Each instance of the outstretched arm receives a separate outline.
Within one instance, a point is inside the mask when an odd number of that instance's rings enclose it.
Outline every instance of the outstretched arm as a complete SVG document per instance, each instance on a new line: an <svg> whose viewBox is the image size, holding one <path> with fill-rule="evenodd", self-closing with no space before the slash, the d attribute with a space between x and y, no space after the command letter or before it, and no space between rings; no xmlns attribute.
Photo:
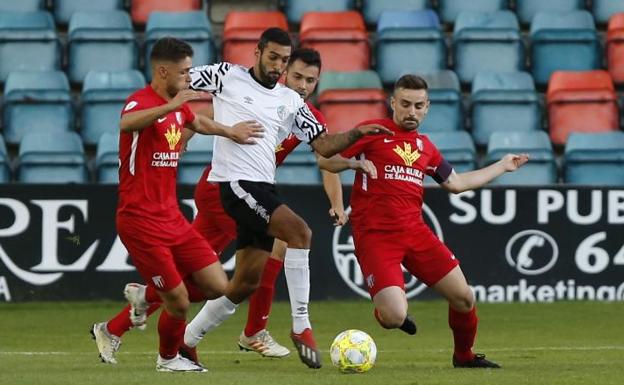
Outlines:
<svg viewBox="0 0 624 385"><path fill-rule="evenodd" d="M378 134L394 135L394 132L379 124L367 124L352 129L348 131L336 134L323 134L313 141L310 145L321 155L327 158L337 154L350 146L359 139L367 135L380 135Z"/></svg>
<svg viewBox="0 0 624 385"><path fill-rule="evenodd" d="M362 172L370 175L373 179L377 179L377 171L375 166L370 160L358 160L350 158L350 159L343 157L339 155L335 155L329 158L325 158L317 154L316 153L318 166L323 170L333 173L337 173L349 169Z"/></svg>
<svg viewBox="0 0 624 385"><path fill-rule="evenodd" d="M481 187L497 177L505 173L514 171L521 167L527 162L529 158L528 154L507 154L497 162L478 170L457 174L454 170L445 182L440 185L446 190L453 193L459 193Z"/></svg>

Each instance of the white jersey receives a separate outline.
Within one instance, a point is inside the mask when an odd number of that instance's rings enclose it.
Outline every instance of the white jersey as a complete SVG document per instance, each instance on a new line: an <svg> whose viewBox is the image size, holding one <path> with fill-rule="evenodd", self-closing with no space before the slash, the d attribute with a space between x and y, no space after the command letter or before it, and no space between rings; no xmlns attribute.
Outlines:
<svg viewBox="0 0 624 385"><path fill-rule="evenodd" d="M256 138L256 145L240 145L229 139L219 136L215 137L211 172L207 180L217 182L241 180L275 183L275 150L278 144L292 132L302 141L310 143L325 131L325 127L319 123L310 111L299 94L279 83L272 89L267 88L258 83L252 76L248 68L224 62L215 64L191 68L191 89L206 91L213 93L214 120L226 125L231 126L243 121L254 120L260 123L265 130L263 138Z"/></svg>

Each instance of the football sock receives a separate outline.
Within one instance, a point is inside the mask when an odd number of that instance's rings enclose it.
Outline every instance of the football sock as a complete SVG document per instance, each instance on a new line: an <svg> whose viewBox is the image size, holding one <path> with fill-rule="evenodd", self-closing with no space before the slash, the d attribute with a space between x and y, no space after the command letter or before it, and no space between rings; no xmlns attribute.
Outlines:
<svg viewBox="0 0 624 385"><path fill-rule="evenodd" d="M249 305L247 321L244 332L247 337L251 336L266 328L273 299L275 283L276 279L282 268L283 262L279 260L269 257L265 265L259 286L249 299Z"/></svg>
<svg viewBox="0 0 624 385"><path fill-rule="evenodd" d="M470 361L474 358L474 354L472 351L477 331L478 319L476 315L476 307L467 313L461 313L449 307L449 325L453 332L454 342L454 355L459 362L465 362Z"/></svg>
<svg viewBox="0 0 624 385"><path fill-rule="evenodd" d="M109 333L116 336L121 337L134 326L130 319L130 305L126 305L120 312L107 322L107 329ZM148 317L160 307L161 303L151 303L147 310L147 315Z"/></svg>
<svg viewBox="0 0 624 385"><path fill-rule="evenodd" d="M158 303L162 302L162 300L158 294L157 290L151 285L147 285L145 292L145 301L149 303L154 303L158 302Z"/></svg>
<svg viewBox="0 0 624 385"><path fill-rule="evenodd" d="M164 359L173 359L178 353L179 348L182 343L185 327L185 319L174 318L166 309L161 312L158 325L158 329L160 340L159 354Z"/></svg>
<svg viewBox="0 0 624 385"><path fill-rule="evenodd" d="M207 301L202 308L187 326L184 335L184 343L191 348L197 346L205 334L217 327L224 321L233 315L238 305L230 301L225 295L214 300Z"/></svg>
<svg viewBox="0 0 624 385"><path fill-rule="evenodd" d="M307 328L311 328L308 311L310 284L309 255L309 249L299 249L287 248L284 264L284 268L291 306L291 310L293 319L293 332L299 334Z"/></svg>

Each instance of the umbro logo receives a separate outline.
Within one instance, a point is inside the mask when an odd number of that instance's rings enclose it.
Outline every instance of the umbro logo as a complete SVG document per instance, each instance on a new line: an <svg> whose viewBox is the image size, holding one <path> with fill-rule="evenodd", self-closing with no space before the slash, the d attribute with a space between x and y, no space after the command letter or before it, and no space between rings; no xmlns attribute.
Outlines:
<svg viewBox="0 0 624 385"><path fill-rule="evenodd" d="M249 104L253 104L254 99L248 96L245 96L243 99L244 103Z"/></svg>

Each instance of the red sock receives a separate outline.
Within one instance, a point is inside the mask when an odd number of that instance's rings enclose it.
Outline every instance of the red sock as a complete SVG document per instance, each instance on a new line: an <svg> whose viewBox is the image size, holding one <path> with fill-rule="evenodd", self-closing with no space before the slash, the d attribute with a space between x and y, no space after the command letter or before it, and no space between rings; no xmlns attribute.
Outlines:
<svg viewBox="0 0 624 385"><path fill-rule="evenodd" d="M145 301L149 303L154 303L158 302L158 303L162 302L162 300L153 286L149 285L147 285L145 293Z"/></svg>
<svg viewBox="0 0 624 385"><path fill-rule="evenodd" d="M173 359L178 353L179 348L183 341L184 331L185 333L186 320L175 318L165 309L161 313L158 325L158 329L160 340L160 345L159 350L160 356L164 359Z"/></svg>
<svg viewBox="0 0 624 385"><path fill-rule="evenodd" d="M120 337L126 332L133 326L130 317L130 305L126 305L120 312L107 322L107 328L110 334Z"/></svg>
<svg viewBox="0 0 624 385"><path fill-rule="evenodd" d="M469 313L461 313L449 307L449 325L453 332L454 342L454 354L457 360L461 362L471 361L474 357L474 353L472 352L477 330L478 319L476 315L476 306Z"/></svg>
<svg viewBox="0 0 624 385"><path fill-rule="evenodd" d="M244 332L246 336L251 336L266 328L274 294L275 281L283 266L283 262L279 260L270 257L266 262L261 279L260 285L249 299L249 306L247 322Z"/></svg>

